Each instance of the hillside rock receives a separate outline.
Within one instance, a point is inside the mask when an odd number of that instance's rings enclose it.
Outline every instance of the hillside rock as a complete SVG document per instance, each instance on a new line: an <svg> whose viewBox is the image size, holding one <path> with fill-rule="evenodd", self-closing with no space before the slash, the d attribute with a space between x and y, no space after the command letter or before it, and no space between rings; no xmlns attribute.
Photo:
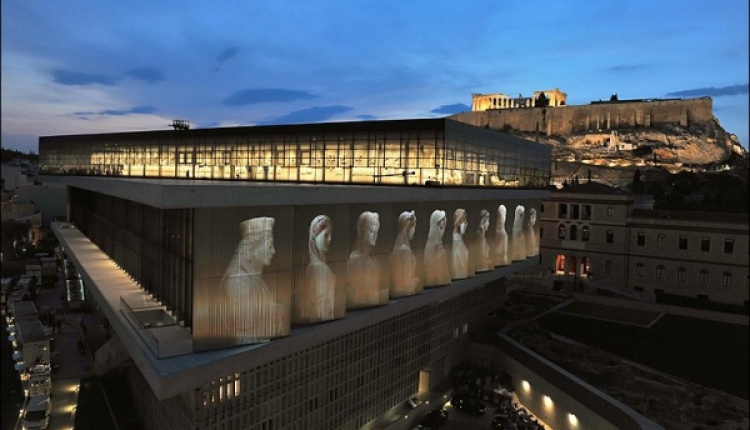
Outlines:
<svg viewBox="0 0 750 430"><path fill-rule="evenodd" d="M725 163L734 154L744 158L748 156L747 150L741 146L737 136L726 132L715 117L712 121L692 125L688 127L681 127L677 125L665 125L649 128L640 128L620 129L616 131L601 131L552 136L538 136L527 133L517 133L528 139L547 143L553 146L553 160L582 161L592 165L615 166L643 165L655 163L677 165L715 165Z"/></svg>

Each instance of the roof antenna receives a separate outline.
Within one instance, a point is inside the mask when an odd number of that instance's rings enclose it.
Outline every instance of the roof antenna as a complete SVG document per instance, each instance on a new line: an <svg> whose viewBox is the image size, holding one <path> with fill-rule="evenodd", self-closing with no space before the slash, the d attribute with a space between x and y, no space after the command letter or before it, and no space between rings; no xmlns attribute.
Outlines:
<svg viewBox="0 0 750 430"><path fill-rule="evenodd" d="M176 119L169 126L174 128L174 130L189 130L190 128L190 122L186 120L182 120Z"/></svg>

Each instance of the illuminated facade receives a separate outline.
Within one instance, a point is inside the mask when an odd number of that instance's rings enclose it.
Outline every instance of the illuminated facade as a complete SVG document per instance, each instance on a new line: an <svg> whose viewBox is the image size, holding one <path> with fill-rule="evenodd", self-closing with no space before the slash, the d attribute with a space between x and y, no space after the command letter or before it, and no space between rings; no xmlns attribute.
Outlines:
<svg viewBox="0 0 750 430"><path fill-rule="evenodd" d="M507 231L535 229L525 211L539 207L549 179L550 147L446 120L371 122L40 138L41 169L69 187L69 220L75 225L57 224L54 229L90 289L90 295L112 328L134 363L129 380L146 428L270 429L359 428L418 393L434 387L446 379L471 328L503 304L505 275L536 265L536 258L528 258L523 233L504 238L509 258L489 268L486 262L503 260L493 253L499 239L487 226L506 222L495 215L500 204L517 209L507 217ZM273 154L277 135L285 154L309 152L321 163L301 164L263 158L248 165L250 158L210 167L210 176L200 177L202 151L254 154L262 140L264 154ZM149 165L118 162L90 163L99 148L156 148L157 162ZM461 273L445 259L439 269L427 256L429 250L453 257L455 234L461 238ZM337 169L355 172L358 152L369 145L375 148L365 163L368 175L328 176ZM196 163L158 164L188 147ZM419 185L431 180L447 184L452 172L462 180L445 187ZM268 179L235 175L244 172L269 171ZM443 266L454 270L432 283L430 277ZM394 251L404 263L391 273ZM105 346L106 356L116 366L115 354ZM311 169L313 179L303 179L302 169ZM463 215L457 225L453 214Z"/></svg>
<svg viewBox="0 0 750 430"><path fill-rule="evenodd" d="M512 136L493 133L448 119L435 119L230 128L44 137L40 137L40 161L42 174L57 175L92 175L132 177L277 181L360 184L424 184L428 181L448 185L508 187L539 187L549 183L549 150Z"/></svg>
<svg viewBox="0 0 750 430"><path fill-rule="evenodd" d="M567 94L556 88L551 90L535 91L531 97L524 97L521 95L515 98L507 94L500 93L486 94L472 94L472 111L481 111L503 109L513 109L539 107L557 107L566 105Z"/></svg>

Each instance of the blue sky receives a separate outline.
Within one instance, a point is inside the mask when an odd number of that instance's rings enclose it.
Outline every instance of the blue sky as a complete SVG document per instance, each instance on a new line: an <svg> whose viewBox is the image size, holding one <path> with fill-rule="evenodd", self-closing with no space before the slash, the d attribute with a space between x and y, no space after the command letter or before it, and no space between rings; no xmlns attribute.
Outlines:
<svg viewBox="0 0 750 430"><path fill-rule="evenodd" d="M568 104L585 104L617 93L621 99L713 96L715 113L722 125L748 147L748 2L744 0L657 2L649 0L616 1L561 1L521 0L404 2L387 0L315 1L134 1L122 2L2 0L2 146L36 153L39 135L166 129L173 119L187 119L196 127L438 117L470 109L472 93L524 94L557 87L568 94Z"/></svg>

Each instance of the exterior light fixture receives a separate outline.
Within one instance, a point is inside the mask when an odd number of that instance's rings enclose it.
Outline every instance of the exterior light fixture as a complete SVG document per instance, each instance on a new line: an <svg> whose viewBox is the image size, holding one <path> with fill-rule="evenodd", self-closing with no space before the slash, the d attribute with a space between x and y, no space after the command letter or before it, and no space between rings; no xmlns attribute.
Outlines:
<svg viewBox="0 0 750 430"><path fill-rule="evenodd" d="M570 413L568 414L568 418L569 424L573 427L577 427L578 425L578 420L575 414Z"/></svg>
<svg viewBox="0 0 750 430"><path fill-rule="evenodd" d="M530 385L528 381L524 380L522 380L521 383L522 387L524 390L525 391L529 391L530 389Z"/></svg>
<svg viewBox="0 0 750 430"><path fill-rule="evenodd" d="M547 407L551 407L553 406L553 402L551 398L549 396L545 395L546 396L543 396L544 405Z"/></svg>

